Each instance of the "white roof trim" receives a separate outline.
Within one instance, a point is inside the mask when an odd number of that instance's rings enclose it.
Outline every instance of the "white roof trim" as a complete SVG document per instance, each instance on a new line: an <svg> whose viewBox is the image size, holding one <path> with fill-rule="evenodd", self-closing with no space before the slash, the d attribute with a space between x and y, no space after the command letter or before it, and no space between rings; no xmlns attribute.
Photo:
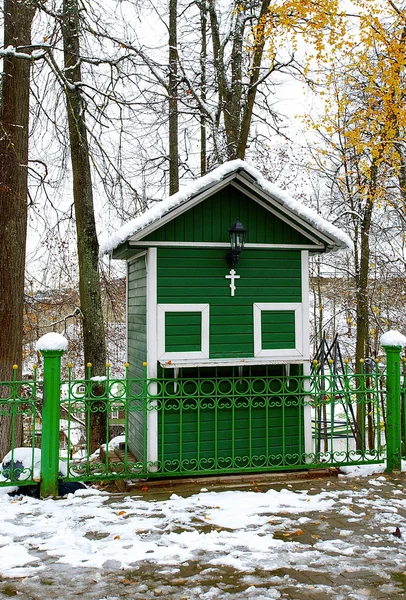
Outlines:
<svg viewBox="0 0 406 600"><path fill-rule="evenodd" d="M328 240L330 249L352 249L352 242L348 235L324 219L313 210L305 206L265 179L259 171L247 163L241 160L235 160L224 163L208 174L190 183L175 194L156 204L143 214L122 226L117 232L100 244L100 254L107 254L141 230L144 236L151 225L159 227L174 217L175 209L187 203L187 210L191 207L188 201L196 198L196 203L229 183L241 168L249 176L244 178L248 184L262 192L265 200L270 196L275 203L300 219Z"/></svg>

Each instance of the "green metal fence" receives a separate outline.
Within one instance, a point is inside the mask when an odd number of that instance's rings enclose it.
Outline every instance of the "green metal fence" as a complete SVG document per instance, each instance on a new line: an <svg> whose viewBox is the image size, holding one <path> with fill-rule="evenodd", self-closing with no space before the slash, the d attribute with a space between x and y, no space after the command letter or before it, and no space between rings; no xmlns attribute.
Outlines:
<svg viewBox="0 0 406 600"><path fill-rule="evenodd" d="M37 454L35 448L41 433L42 442L41 471L41 490L43 495L55 494L57 480L84 481L206 475L320 468L345 465L378 463L387 458L389 470L400 468L400 444L402 423L403 450L406 433L404 401L400 412L400 399L405 400L405 363L401 377L399 362L401 349L387 353L387 369L382 371L378 363L355 374L351 373L347 364L343 373L336 372L332 363L325 373L316 367L310 375L243 375L203 377L169 376L153 379L143 378L119 378L112 378L108 366L104 378L92 378L90 369L84 379L74 379L71 367L66 380L60 381L60 360L62 352L44 352L44 381L37 381L35 370L33 380L1 383L0 414L11 434L10 450L14 454L19 431L23 425L25 436L22 445L33 454L23 469L11 455L11 468L4 472L0 485L31 484L38 480L36 469ZM106 413L105 442L97 452L90 453L90 416L95 410ZM122 429L122 436L113 440L112 426L116 422ZM61 470L59 460L64 462L65 468Z"/></svg>
<svg viewBox="0 0 406 600"><path fill-rule="evenodd" d="M335 372L331 360L328 372L322 375L316 370L311 379L311 396L314 402L314 415L315 419L313 431L315 449L312 459L313 464L324 461L331 465L376 463L382 461L386 455L385 420L386 386L386 373L380 370L379 361L374 361L367 370L362 362L360 373L351 373L346 360L344 373Z"/></svg>
<svg viewBox="0 0 406 600"><path fill-rule="evenodd" d="M42 407L42 382L37 381L37 368L34 366L31 378L27 380L17 380L17 366L13 366L13 380L6 382L0 382L0 422L1 434L4 445L10 450L7 455L3 457L3 469L0 475L0 486L9 486L14 484L23 485L35 485L40 479L39 453L37 448L40 444L42 429L41 411ZM26 449L17 453L16 449L22 447Z"/></svg>
<svg viewBox="0 0 406 600"><path fill-rule="evenodd" d="M385 378L376 366L374 373L352 374L348 372L309 376L229 377L158 379L111 379L106 373L104 405L108 415L114 408L125 415L123 440L116 450L102 452L101 456L91 456L88 448L83 448L83 457L76 458L70 442L67 449L68 473L66 479L102 479L201 475L326 467L330 466L381 462L385 455L384 416ZM90 379L79 381L68 379L68 394L63 402L69 415L76 415L89 428L89 415L95 403L100 410L100 396L94 396L92 392L95 382ZM156 456L152 459L146 453L152 442L148 437L148 414L156 416ZM131 427L132 422L142 423L142 428L137 430ZM357 414L363 414L362 425L357 419ZM109 430L106 426L106 444L109 440Z"/></svg>

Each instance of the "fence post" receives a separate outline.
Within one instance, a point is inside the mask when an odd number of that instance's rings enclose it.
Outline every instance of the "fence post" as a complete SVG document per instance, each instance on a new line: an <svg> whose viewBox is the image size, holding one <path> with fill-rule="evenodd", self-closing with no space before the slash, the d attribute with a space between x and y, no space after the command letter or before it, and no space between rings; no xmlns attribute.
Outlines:
<svg viewBox="0 0 406 600"><path fill-rule="evenodd" d="M381 336L381 344L385 351L386 355L386 370L387 374L386 387L386 432L387 454L387 472L397 471L401 471L401 419L400 396L400 355L402 347L406 345L406 338L397 331L391 331Z"/></svg>
<svg viewBox="0 0 406 600"><path fill-rule="evenodd" d="M62 335L54 333L48 333L38 340L36 347L42 354L44 361L44 381L42 415L41 471L40 497L58 496L59 450L60 406L61 358L67 347L67 341Z"/></svg>

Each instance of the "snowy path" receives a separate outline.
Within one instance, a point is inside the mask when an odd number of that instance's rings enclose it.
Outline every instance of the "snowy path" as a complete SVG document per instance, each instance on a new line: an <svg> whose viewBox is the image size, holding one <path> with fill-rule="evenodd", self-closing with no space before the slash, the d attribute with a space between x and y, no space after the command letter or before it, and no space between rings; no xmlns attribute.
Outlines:
<svg viewBox="0 0 406 600"><path fill-rule="evenodd" d="M406 500L406 475L393 478L377 474L360 478L349 477L293 484L278 490L259 487L256 491L200 491L190 496L178 491L165 496L162 492L140 496L110 496L90 489L87 494L57 501L0 497L2 521L0 540L0 598L16 595L29 599L82 597L91 599L148 598L168 598L176 600L253 598L260 600L267 598L346 599L406 597ZM391 535L397 526L403 533L402 539Z"/></svg>

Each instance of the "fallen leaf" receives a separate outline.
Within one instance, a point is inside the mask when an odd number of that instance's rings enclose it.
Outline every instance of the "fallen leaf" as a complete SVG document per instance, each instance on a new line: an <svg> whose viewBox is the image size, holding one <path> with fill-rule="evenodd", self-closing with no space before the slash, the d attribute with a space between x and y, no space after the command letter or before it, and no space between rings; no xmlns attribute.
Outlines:
<svg viewBox="0 0 406 600"><path fill-rule="evenodd" d="M310 536L314 539L320 539L321 536L320 536L316 534L313 534Z"/></svg>
<svg viewBox="0 0 406 600"><path fill-rule="evenodd" d="M116 535L114 538L114 540L118 540L121 539L119 535Z"/></svg>
<svg viewBox="0 0 406 600"><path fill-rule="evenodd" d="M127 511L122 510L120 511L117 513L116 512L117 516L121 516L127 513L125 512Z"/></svg>
<svg viewBox="0 0 406 600"><path fill-rule="evenodd" d="M141 487L141 491L144 492L148 491L149 487L148 489L148 486L144 485Z"/></svg>

